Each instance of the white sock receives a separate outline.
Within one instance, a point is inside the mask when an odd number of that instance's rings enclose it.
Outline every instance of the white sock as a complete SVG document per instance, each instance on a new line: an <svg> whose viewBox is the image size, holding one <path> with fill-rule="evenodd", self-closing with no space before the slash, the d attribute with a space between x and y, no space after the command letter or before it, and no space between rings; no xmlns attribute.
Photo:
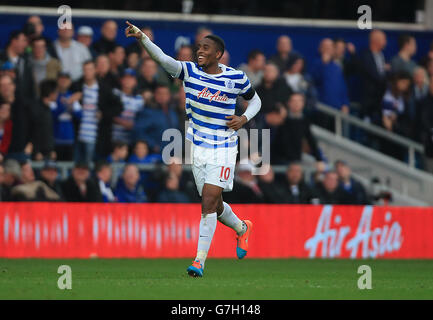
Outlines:
<svg viewBox="0 0 433 320"><path fill-rule="evenodd" d="M204 267L205 262L211 243L217 224L217 212L213 213L207 214L202 214L201 221L200 219L199 235L197 253L196 259L194 260L199 260Z"/></svg>
<svg viewBox="0 0 433 320"><path fill-rule="evenodd" d="M224 208L223 212L219 217L218 215L218 220L225 225L231 228L236 231L238 235L242 235L246 231L247 227L245 223L237 217L235 213L234 213L229 205L225 202L223 202Z"/></svg>

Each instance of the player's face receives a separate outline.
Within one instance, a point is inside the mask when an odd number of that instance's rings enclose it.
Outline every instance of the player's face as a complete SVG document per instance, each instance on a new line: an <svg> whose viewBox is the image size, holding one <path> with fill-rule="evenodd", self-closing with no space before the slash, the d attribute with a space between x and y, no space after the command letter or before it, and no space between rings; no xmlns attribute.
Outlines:
<svg viewBox="0 0 433 320"><path fill-rule="evenodd" d="M197 52L198 65L201 66L208 66L217 63L218 59L220 59L222 55L220 51L217 51L217 47L214 41L208 38L204 38L199 42Z"/></svg>

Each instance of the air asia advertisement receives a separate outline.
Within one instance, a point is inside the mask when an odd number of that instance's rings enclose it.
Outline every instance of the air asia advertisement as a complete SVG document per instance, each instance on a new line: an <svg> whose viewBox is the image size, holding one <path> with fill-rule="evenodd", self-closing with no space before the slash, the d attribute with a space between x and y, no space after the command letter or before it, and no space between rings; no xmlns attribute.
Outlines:
<svg viewBox="0 0 433 320"><path fill-rule="evenodd" d="M196 251L200 213L200 204L96 204L48 203L0 203L0 257L14 258L29 257L57 258L124 257L136 258L179 257L192 258ZM433 258L433 208L350 206L253 205L232 205L233 209L240 218L247 218L254 223L248 257L257 258ZM236 234L230 229L219 223L209 253L210 257L235 258Z"/></svg>

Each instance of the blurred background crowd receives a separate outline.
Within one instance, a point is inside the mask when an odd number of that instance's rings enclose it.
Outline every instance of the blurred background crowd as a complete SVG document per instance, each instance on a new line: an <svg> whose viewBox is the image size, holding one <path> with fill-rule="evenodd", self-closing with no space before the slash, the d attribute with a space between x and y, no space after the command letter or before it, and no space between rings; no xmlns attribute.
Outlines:
<svg viewBox="0 0 433 320"><path fill-rule="evenodd" d="M59 29L55 40L45 37L43 20L35 15L29 17L22 29L10 32L6 46L0 51L0 184L2 201L45 200L50 201L111 202L199 202L192 175L176 161L169 165L162 164L161 152L167 142L161 141L162 132L170 127L185 131L184 91L181 81L172 78L150 58L136 41L123 46L116 42L117 34L124 29L111 19L101 24L100 37L95 39L93 29L85 25ZM262 108L259 114L247 124L247 128L271 129L271 164L287 167L285 174L275 174L271 167L267 174L254 176L251 165L239 165L236 171L234 191L224 196L229 203L307 203L362 204L375 203L377 197L352 177L350 165L341 160L331 164L319 147L309 125L313 123L331 131L335 130L333 121L317 114L315 107L318 102L424 144L426 152L419 166L433 173L433 44L418 62L413 59L417 49L416 39L407 33L399 36L399 50L388 62L382 53L387 44L386 32L374 30L369 33L369 47L359 48L341 38L325 38L319 43L317 60L306 61L288 35L278 37L273 56L267 56L259 49L252 50L238 68L245 72L262 100ZM347 126L345 133L357 141L402 161L407 161L407 155L399 147L358 132ZM175 58L184 61L195 61L194 44L179 46ZM310 153L316 160L315 170L311 176L305 175L301 164L302 152ZM59 180L58 161L74 161L74 167L65 181ZM195 43L213 31L203 25L196 32ZM236 114L241 114L248 104L239 98ZM150 27L143 27L142 31L158 44ZM230 66L229 47L220 62ZM39 171L32 168L32 161L43 161L44 165ZM140 170L139 165L154 164L154 170ZM112 174L120 164L122 172Z"/></svg>

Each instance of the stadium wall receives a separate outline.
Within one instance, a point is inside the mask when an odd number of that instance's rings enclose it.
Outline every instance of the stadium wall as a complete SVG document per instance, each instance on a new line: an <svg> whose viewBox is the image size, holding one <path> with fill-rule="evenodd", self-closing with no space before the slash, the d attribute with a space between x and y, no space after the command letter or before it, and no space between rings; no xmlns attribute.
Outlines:
<svg viewBox="0 0 433 320"><path fill-rule="evenodd" d="M358 30L356 21L338 21L274 18L223 16L169 14L155 13L76 9L72 8L72 21L76 29L82 25L88 25L94 29L94 41L100 38L100 28L104 20L111 19L115 20L120 27L117 38L118 44L125 45L135 40L126 39L123 33L126 18L138 26L148 25L154 30L155 42L168 54L174 56L176 41L182 37L192 42L197 28L201 26L207 26L224 39L231 56L231 66L237 67L241 63L246 61L248 52L254 49L261 49L268 57L275 53L275 44L279 35L286 34L292 38L295 50L301 53L310 64L318 57L317 51L320 40L326 37L334 38L341 37L350 42L354 43L359 50L367 47L369 30ZM9 33L13 30L22 28L30 14L40 14L45 26L44 34L54 40L57 36L57 21L60 16L55 8L24 8L4 6L0 8L0 48L4 47L7 42ZM398 51L397 40L400 33L411 33L417 40L418 51L414 59L420 59L428 51L433 35L433 30L426 30L421 26L414 24L374 23L373 27L385 29L388 39L388 44L384 52L385 57L389 59Z"/></svg>
<svg viewBox="0 0 433 320"><path fill-rule="evenodd" d="M0 203L0 258L90 258L94 257L107 258L191 258L196 250L200 212L200 204L88 204L66 203ZM247 217L254 222L248 258L374 258L433 259L433 235L430 230L433 225L433 208L351 206L255 205L232 205L233 209L242 219ZM235 258L235 233L224 225L218 225L209 256L221 258Z"/></svg>

